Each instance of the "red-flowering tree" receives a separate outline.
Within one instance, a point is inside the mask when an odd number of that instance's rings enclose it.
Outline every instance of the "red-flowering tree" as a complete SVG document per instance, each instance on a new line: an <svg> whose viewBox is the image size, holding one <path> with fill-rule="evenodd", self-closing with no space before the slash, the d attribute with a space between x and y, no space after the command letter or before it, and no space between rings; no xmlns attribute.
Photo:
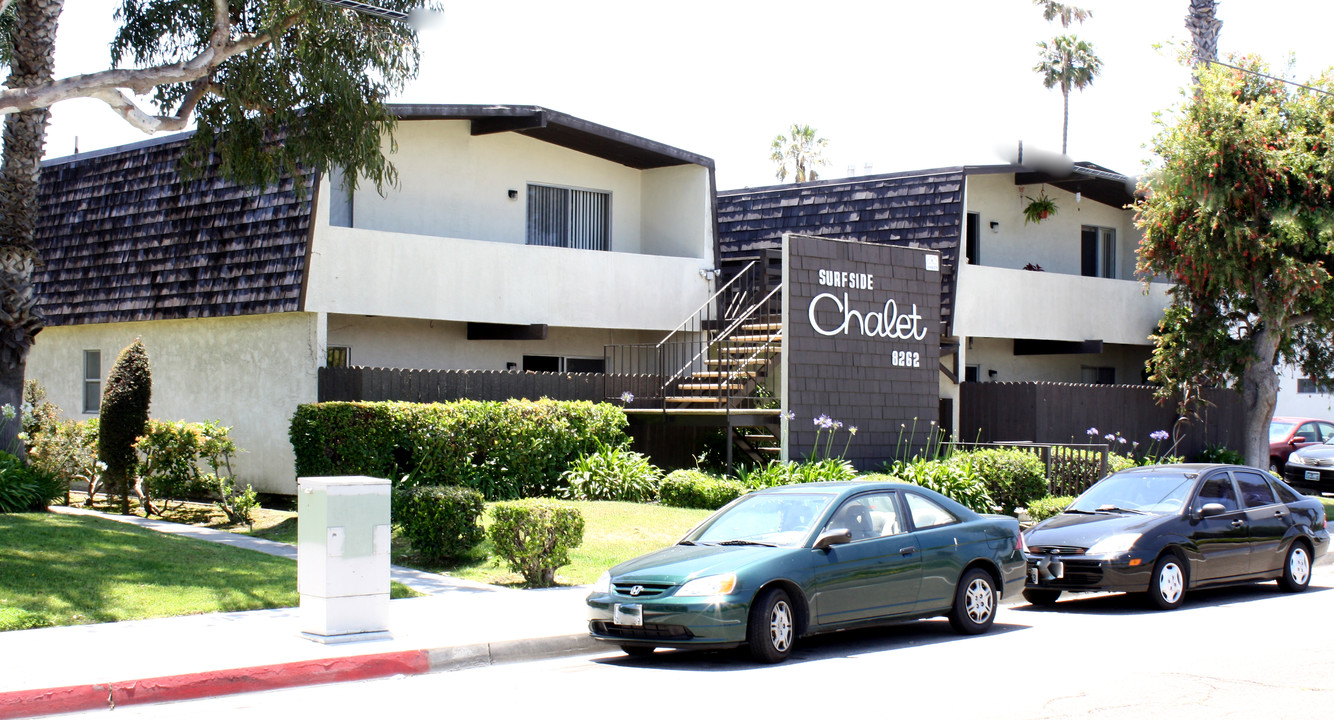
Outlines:
<svg viewBox="0 0 1334 720"><path fill-rule="evenodd" d="M1245 462L1268 468L1267 430L1277 400L1279 364L1294 364L1310 377L1327 378L1334 363L1334 284L1330 283L1334 262L1334 96L1269 79L1269 68L1256 59L1233 60L1245 72L1217 65L1197 68L1198 86L1184 91L1185 103L1173 120L1160 119L1163 129L1154 141L1161 168L1144 176L1135 220L1144 233L1139 254L1139 271L1175 281L1171 302L1154 338L1156 346L1148 368L1163 397L1190 397L1201 386L1230 386L1242 393L1245 416ZM1329 74L1307 84L1334 89Z"/></svg>

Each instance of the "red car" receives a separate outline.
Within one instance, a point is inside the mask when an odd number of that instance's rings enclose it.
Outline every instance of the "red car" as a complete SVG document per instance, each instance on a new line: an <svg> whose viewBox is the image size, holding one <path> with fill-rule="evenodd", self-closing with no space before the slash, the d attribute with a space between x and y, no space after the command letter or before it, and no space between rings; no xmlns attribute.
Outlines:
<svg viewBox="0 0 1334 720"><path fill-rule="evenodd" d="M1294 450L1311 445L1319 444L1334 438L1334 421L1310 418L1277 416L1272 419L1269 430L1270 452L1270 470L1282 476L1288 457Z"/></svg>

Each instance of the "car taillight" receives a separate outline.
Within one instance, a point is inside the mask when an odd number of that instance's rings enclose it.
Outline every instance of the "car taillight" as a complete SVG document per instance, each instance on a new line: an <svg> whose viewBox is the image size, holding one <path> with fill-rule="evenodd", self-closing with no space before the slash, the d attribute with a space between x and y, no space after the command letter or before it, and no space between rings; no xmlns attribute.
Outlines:
<svg viewBox="0 0 1334 720"><path fill-rule="evenodd" d="M1022 530L1017 536L1016 547L1015 545L1016 550L1022 553L1026 553L1027 551L1026 543L1025 542Z"/></svg>

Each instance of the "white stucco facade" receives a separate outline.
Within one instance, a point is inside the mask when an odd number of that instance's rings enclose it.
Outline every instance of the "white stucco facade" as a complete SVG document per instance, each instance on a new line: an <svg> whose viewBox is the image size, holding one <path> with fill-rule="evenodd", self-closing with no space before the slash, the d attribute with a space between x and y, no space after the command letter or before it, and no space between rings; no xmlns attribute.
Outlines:
<svg viewBox="0 0 1334 720"><path fill-rule="evenodd" d="M316 401L318 367L323 358L317 317L309 312L240 317L83 325L47 328L38 335L28 360L27 377L41 382L48 390L48 399L62 408L65 418L82 420L95 415L82 412L85 350L100 350L103 381L121 350L140 337L149 355L153 384L150 417L161 420L218 421L232 428L230 436L244 452L233 462L238 481L253 485L259 492L295 492L294 455L287 437L291 416L299 404Z"/></svg>

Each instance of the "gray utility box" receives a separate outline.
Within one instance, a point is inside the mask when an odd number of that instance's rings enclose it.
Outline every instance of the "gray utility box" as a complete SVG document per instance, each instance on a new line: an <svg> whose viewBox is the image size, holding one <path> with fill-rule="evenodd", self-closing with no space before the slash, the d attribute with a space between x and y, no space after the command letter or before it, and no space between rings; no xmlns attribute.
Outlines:
<svg viewBox="0 0 1334 720"><path fill-rule="evenodd" d="M389 480L358 476L298 478L298 583L303 636L321 643L335 643L388 638L388 618L390 583L391 497Z"/></svg>

